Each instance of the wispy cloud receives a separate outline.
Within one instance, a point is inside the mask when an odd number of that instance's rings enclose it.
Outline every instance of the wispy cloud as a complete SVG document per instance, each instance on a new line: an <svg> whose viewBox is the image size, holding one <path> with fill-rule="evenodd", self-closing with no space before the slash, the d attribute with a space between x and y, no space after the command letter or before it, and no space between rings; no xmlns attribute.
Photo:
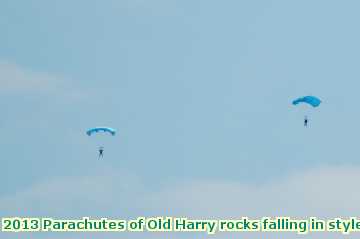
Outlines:
<svg viewBox="0 0 360 239"><path fill-rule="evenodd" d="M37 91L35 92L51 91L55 90L59 85L61 83L59 79L50 74L46 73L41 73L32 71L19 66L19 65L3 61L0 61L0 90L4 92L5 91Z"/></svg>
<svg viewBox="0 0 360 239"><path fill-rule="evenodd" d="M311 216L326 218L355 216L360 213L360 207L357 203L360 199L360 193L355 189L360 177L360 168L346 167L329 167L314 169L298 173L294 176L285 177L281 180L262 184L243 184L239 182L221 181L190 181L170 186L155 192L147 189L146 184L131 174L126 174L107 169L99 170L102 172L71 178L63 178L37 185L12 195L1 198L0 202L2 214L9 216L29 215L79 217L83 216L114 217L122 218L132 216L151 216L168 215L177 217L184 216L192 218L238 218L244 216L256 218L267 216L288 216L304 218ZM314 238L312 234L299 236L291 233L282 234L281 238ZM316 238L338 238L342 234L330 233L321 233L316 235ZM171 233L171 236L184 238L190 234L177 234ZM219 233L211 238L226 238L227 234ZM278 238L280 234L267 234L266 238ZM248 238L258 238L259 234L251 233ZM355 238L357 234L350 234L349 238ZM68 238L64 235L55 235L61 238ZM94 234L92 238L101 238ZM205 234L197 233L202 236L206 238ZM126 235L137 237L138 235Z"/></svg>
<svg viewBox="0 0 360 239"><path fill-rule="evenodd" d="M45 96L49 99L63 100L77 100L86 98L89 95L86 89L77 85L75 80L56 74L43 71L34 71L27 67L6 61L0 59L0 92L3 94L23 94L30 95Z"/></svg>

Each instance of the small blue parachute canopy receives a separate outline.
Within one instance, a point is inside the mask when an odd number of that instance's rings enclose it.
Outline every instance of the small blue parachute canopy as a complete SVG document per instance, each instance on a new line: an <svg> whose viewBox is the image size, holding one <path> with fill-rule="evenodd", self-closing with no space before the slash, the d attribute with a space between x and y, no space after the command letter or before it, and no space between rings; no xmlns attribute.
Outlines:
<svg viewBox="0 0 360 239"><path fill-rule="evenodd" d="M309 104L314 107L317 107L321 104L321 100L319 98L312 96L304 96L306 97L302 97L297 99L292 102L293 105L296 105L300 103L305 103Z"/></svg>
<svg viewBox="0 0 360 239"><path fill-rule="evenodd" d="M110 133L113 137L116 133L116 130L113 129L108 127L97 127L89 129L86 133L89 137L90 136L95 133L103 132L106 133Z"/></svg>

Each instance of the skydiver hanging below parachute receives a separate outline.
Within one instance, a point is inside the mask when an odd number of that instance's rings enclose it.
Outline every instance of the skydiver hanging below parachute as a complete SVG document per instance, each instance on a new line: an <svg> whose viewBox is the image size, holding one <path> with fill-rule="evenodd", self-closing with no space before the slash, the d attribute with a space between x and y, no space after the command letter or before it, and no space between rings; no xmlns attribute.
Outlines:
<svg viewBox="0 0 360 239"><path fill-rule="evenodd" d="M308 119L306 115L304 118L304 126L307 127L308 121Z"/></svg>
<svg viewBox="0 0 360 239"><path fill-rule="evenodd" d="M108 133L112 135L113 136L115 136L116 132L114 129L107 127L95 127L97 128L92 128L88 130L87 130L86 134L89 136L92 136L93 134L102 133ZM104 153L104 147L102 146L98 148L99 155L99 159L103 157Z"/></svg>
<svg viewBox="0 0 360 239"><path fill-rule="evenodd" d="M306 97L301 97L297 99L292 102L293 105L296 105L300 103L305 103L313 107L314 108L318 107L321 103L321 100L318 98L314 96L304 96ZM307 116L305 114L304 121L304 127L307 127L309 121Z"/></svg>
<svg viewBox="0 0 360 239"><path fill-rule="evenodd" d="M99 160L101 156L102 158L103 156L104 148L102 147L100 147L99 150Z"/></svg>

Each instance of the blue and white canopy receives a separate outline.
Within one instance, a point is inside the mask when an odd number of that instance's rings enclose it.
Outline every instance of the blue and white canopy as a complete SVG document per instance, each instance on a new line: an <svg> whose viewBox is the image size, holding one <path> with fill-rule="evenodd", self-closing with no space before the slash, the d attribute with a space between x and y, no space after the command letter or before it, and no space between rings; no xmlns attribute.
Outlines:
<svg viewBox="0 0 360 239"><path fill-rule="evenodd" d="M318 98L314 96L303 96L305 97L301 97L297 99L292 102L293 105L296 105L300 103L306 103L312 106L313 107L317 107L321 104L321 100Z"/></svg>
<svg viewBox="0 0 360 239"><path fill-rule="evenodd" d="M91 134L100 133L110 133L113 137L116 133L116 130L112 128L106 127L94 127L96 128L92 128L86 131L86 134L89 136L93 135Z"/></svg>

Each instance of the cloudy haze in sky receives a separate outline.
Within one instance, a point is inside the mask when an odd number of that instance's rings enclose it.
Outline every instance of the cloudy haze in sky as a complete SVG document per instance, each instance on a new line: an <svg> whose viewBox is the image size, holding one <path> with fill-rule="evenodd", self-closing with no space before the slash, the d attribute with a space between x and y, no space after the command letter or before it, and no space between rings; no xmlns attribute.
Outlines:
<svg viewBox="0 0 360 239"><path fill-rule="evenodd" d="M198 218L217 218L277 216L317 217L358 216L360 212L357 184L360 180L358 135L360 130L359 88L360 34L358 30L360 1L291 1L279 0L271 1L139 0L107 1L33 0L29 1L3 0L0 4L0 91L1 119L0 216L37 216L65 218L93 217L130 218L141 216L183 216ZM97 159L98 140L85 134L87 128L104 125L117 129L117 137L104 137L105 155L101 161ZM293 99L305 95L318 95L324 102L318 109L291 106ZM80 238L91 234L22 234L33 238ZM299 236L294 233L283 233L284 238L339 238L340 234L321 233ZM207 234L171 234L172 238L206 238ZM123 234L95 233L90 238L118 238ZM158 238L158 234L127 234L126 238ZM309 116L309 128L303 128L304 113ZM216 234L207 238L227 238L229 234ZM0 238L14 238L14 234L0 233ZM237 233L229 236L240 239L245 235ZM247 239L266 236L253 233ZM279 234L269 234L265 238L278 238ZM352 234L347 238L357 238L358 234Z"/></svg>

